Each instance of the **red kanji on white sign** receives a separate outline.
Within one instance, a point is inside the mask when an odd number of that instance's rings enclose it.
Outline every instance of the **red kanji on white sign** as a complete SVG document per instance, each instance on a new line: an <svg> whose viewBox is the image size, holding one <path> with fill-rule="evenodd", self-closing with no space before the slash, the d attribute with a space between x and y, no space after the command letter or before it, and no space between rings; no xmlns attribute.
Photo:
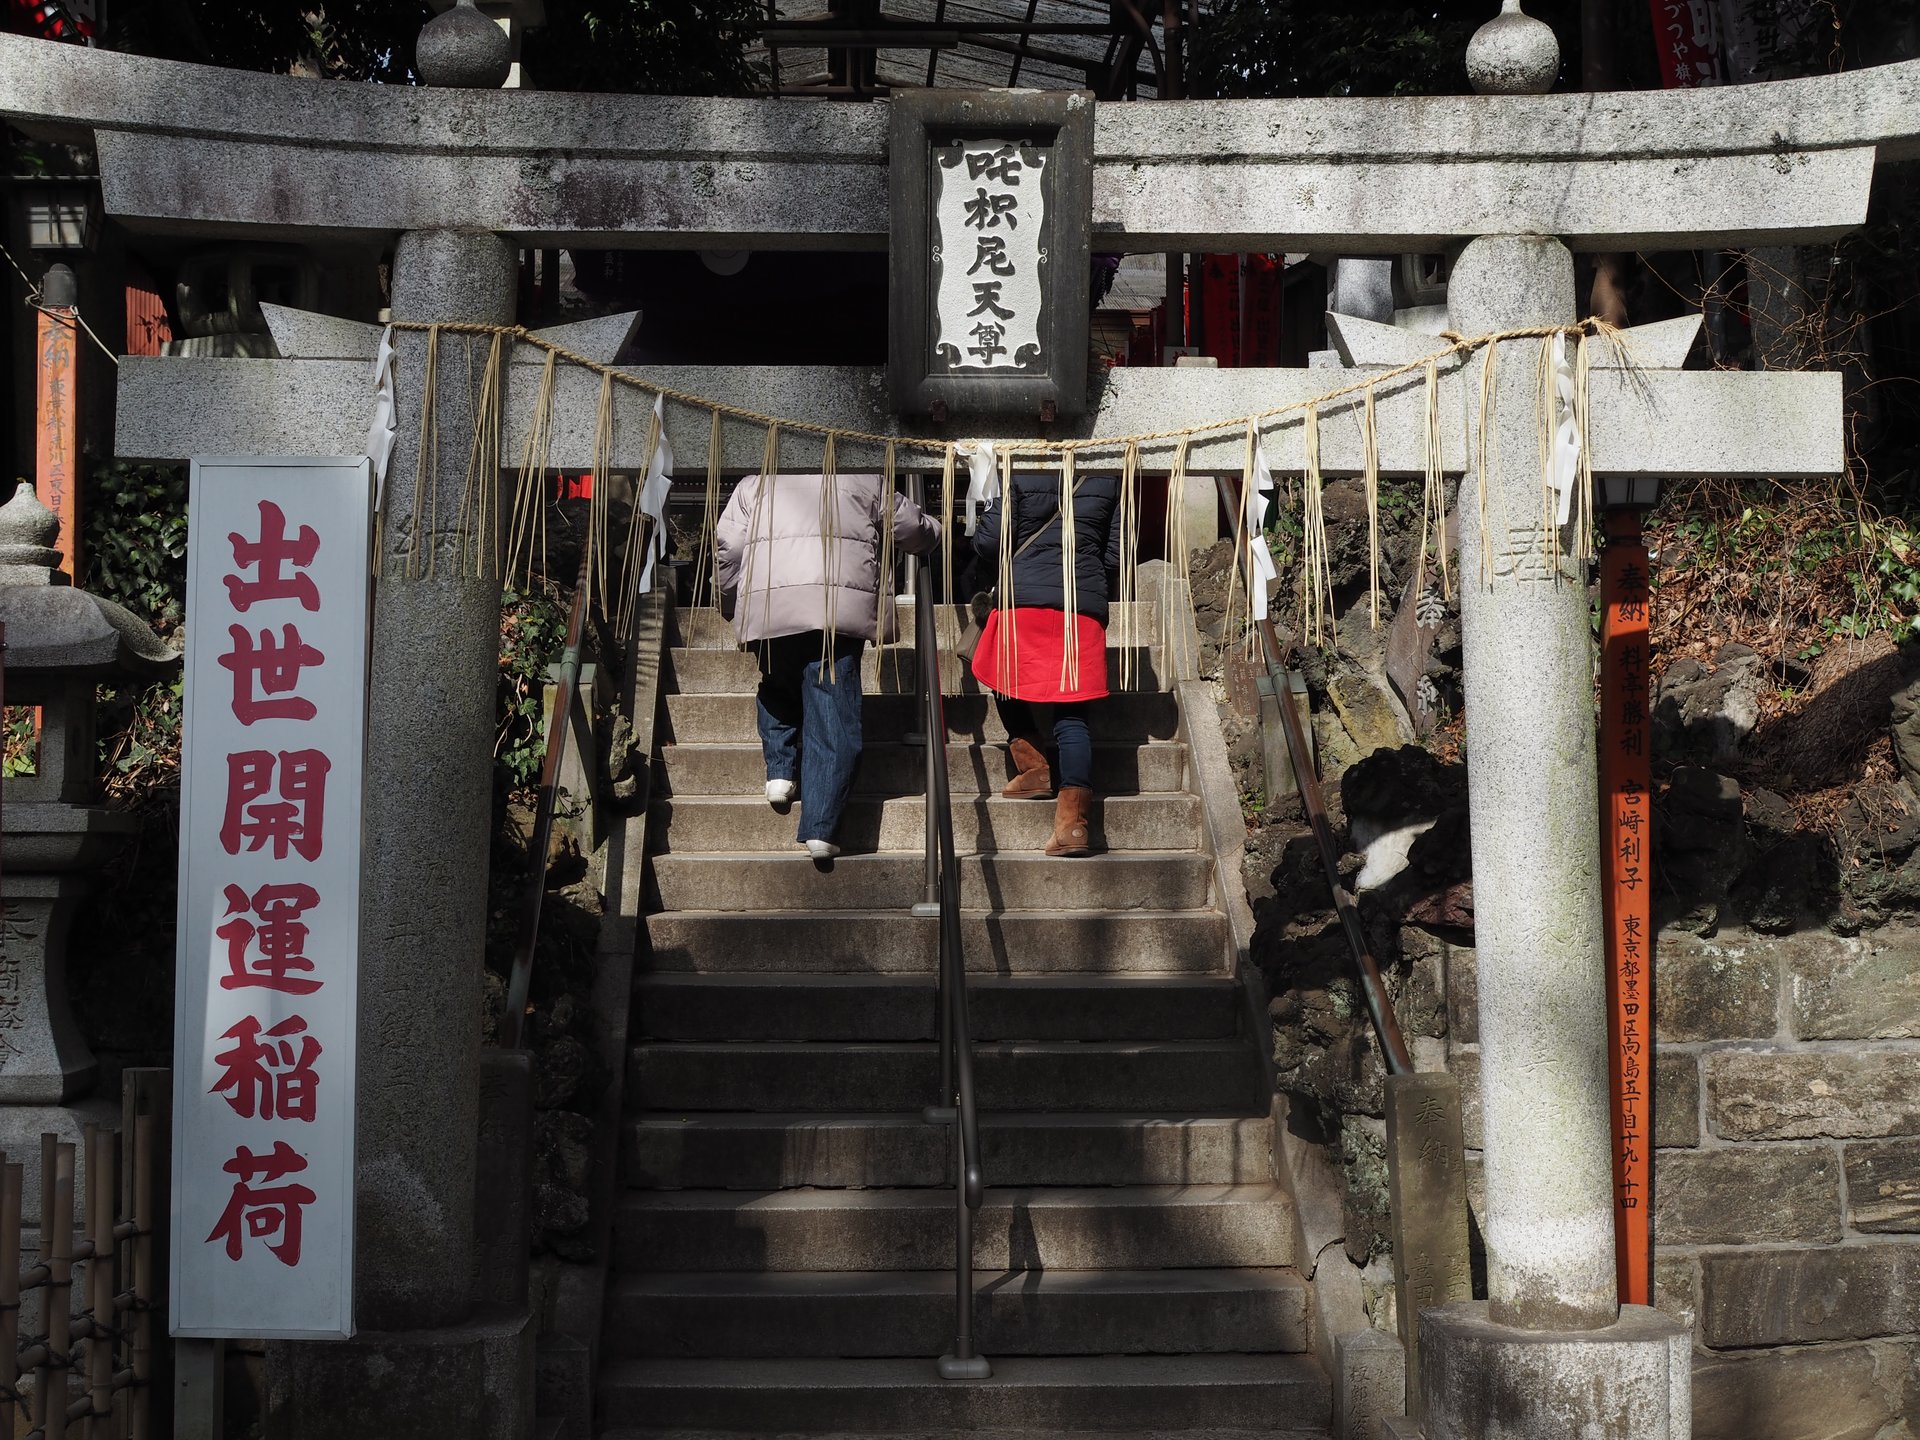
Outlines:
<svg viewBox="0 0 1920 1440"><path fill-rule="evenodd" d="M317 1339L352 1334L354 1116L361 798L364 738L370 477L364 460L195 462L189 542L188 666L181 833L180 938L177 1020L173 1334Z"/></svg>

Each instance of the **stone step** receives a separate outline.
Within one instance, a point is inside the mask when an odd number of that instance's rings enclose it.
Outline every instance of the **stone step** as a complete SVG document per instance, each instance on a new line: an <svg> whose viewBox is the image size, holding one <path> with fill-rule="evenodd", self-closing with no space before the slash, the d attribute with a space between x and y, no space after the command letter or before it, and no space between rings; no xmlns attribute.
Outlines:
<svg viewBox="0 0 1920 1440"><path fill-rule="evenodd" d="M621 1197L615 1220L614 1265L622 1271L931 1270L951 1265L954 1245L953 1191L929 1188L896 1190L628 1191ZM974 1263L982 1269L1050 1270L1283 1267L1294 1264L1292 1202L1282 1186L1270 1184L1093 1188L990 1188L974 1218Z"/></svg>
<svg viewBox="0 0 1920 1440"><path fill-rule="evenodd" d="M955 1281L952 1270L938 1271L648 1274L620 1277L610 1289L609 1353L623 1357L874 1357L939 1355L953 1340ZM980 1351L994 1357L1024 1355L1137 1355L1301 1352L1310 1345L1308 1287L1294 1271L1283 1269L1186 1269L975 1273L975 1335Z"/></svg>
<svg viewBox="0 0 1920 1440"><path fill-rule="evenodd" d="M925 892L925 868L922 856L904 853L844 855L829 863L817 863L797 847L789 854L707 852L662 854L649 860L652 908L669 911L691 909L731 911L909 909ZM1044 911L1199 910L1210 905L1212 859L1197 852L1115 852L1072 860L1035 853L961 856L958 863L962 907Z"/></svg>
<svg viewBox="0 0 1920 1440"><path fill-rule="evenodd" d="M644 1112L626 1121L623 1175L632 1187L737 1189L913 1187L951 1185L953 1145L946 1128L927 1125L917 1114L679 1114ZM1109 1114L989 1114L979 1117L982 1169L996 1184L1014 1186L1215 1185L1268 1182L1275 1176L1270 1117L1186 1115L1172 1116Z"/></svg>
<svg viewBox="0 0 1920 1440"><path fill-rule="evenodd" d="M1296 1430L1290 1423L1286 1428L1245 1429L1210 1426L1198 1432L1186 1428L1162 1429L1091 1430L1051 1428L1042 1430L1000 1427L970 1427L964 1432L967 1440L1329 1440L1329 1432L1325 1425ZM621 1427L599 1430L600 1440L767 1440L765 1433L676 1427L667 1429ZM952 1429L916 1429L886 1431L888 1440L955 1440ZM805 1432L809 1440L851 1440L855 1432L837 1429Z"/></svg>
<svg viewBox="0 0 1920 1440"><path fill-rule="evenodd" d="M763 795L767 773L759 744L681 743L663 747L664 794L680 797L698 795L748 797ZM1179 791L1185 787L1187 746L1172 741L1142 745L1096 743L1093 749L1093 780L1096 791L1106 795ZM854 778L854 793L872 795L924 795L927 764L922 746L883 743L865 748ZM956 798L999 792L1015 773L1005 745L953 743L947 749L950 793Z"/></svg>
<svg viewBox="0 0 1920 1440"><path fill-rule="evenodd" d="M729 1429L766 1437L797 1432L971 1437L994 1428L1059 1434L1092 1431L1215 1433L1226 1430L1257 1430L1273 1440L1325 1435L1331 1406L1328 1380L1311 1357L1287 1355L1010 1357L995 1359L992 1379L957 1383L938 1379L931 1359L734 1360L618 1360L602 1368L600 1422L617 1435L621 1426Z"/></svg>
<svg viewBox="0 0 1920 1440"><path fill-rule="evenodd" d="M656 800L650 813L649 845L651 853L766 850L791 852L802 806L778 813L759 796L689 796ZM1113 851L1193 849L1200 842L1202 815L1199 797L1180 791L1141 795L1095 796L1094 833L1104 848ZM1046 800L1010 800L976 795L956 798L953 810L954 842L960 853L1043 850L1052 832L1054 805ZM840 842L850 852L903 851L923 853L926 809L923 796L854 797L836 829Z"/></svg>
<svg viewBox="0 0 1920 1440"><path fill-rule="evenodd" d="M781 970L810 973L931 975L936 971L937 925L897 907L883 910L737 912L709 909L650 914L645 919L645 941L638 949L637 968L643 972L716 974ZM1213 910L1127 910L1110 913L1009 913L974 909L960 915L962 956L970 974L1218 974L1226 970L1228 939L1225 918Z"/></svg>
<svg viewBox="0 0 1920 1440"><path fill-rule="evenodd" d="M692 743L758 743L757 702L752 693L726 694L668 694L669 741ZM1178 699L1169 692L1118 694L1091 703L1086 714L1089 729L1096 741L1143 743L1177 738L1179 727ZM862 702L863 734L868 745L899 741L910 733L922 733L924 717L921 701L913 695L869 694ZM943 709L949 736L966 740L1002 742L1009 738L997 705L981 694L949 697Z"/></svg>
<svg viewBox="0 0 1920 1440"><path fill-rule="evenodd" d="M751 694L760 678L757 658L752 651L729 646L725 648L672 648L666 688L680 694ZM1110 632L1107 656L1107 684L1113 692L1165 692L1159 648L1144 634L1138 642L1120 646ZM918 693L918 669L915 651L908 645L869 647L862 659L862 689L868 695L912 696ZM942 653L941 667L945 691L950 695L981 697L986 693L970 667L949 651Z"/></svg>
<svg viewBox="0 0 1920 1440"><path fill-rule="evenodd" d="M640 1039L678 1041L857 1041L930 1040L937 1038L937 988L933 977L745 973L719 976L654 974L640 977L635 983L634 1036ZM983 977L969 985L970 1028L976 1040L1168 1040L1229 1038L1239 1033L1244 991L1231 977L994 977Z"/></svg>
<svg viewBox="0 0 1920 1440"><path fill-rule="evenodd" d="M627 1085L637 1108L681 1111L916 1111L938 1100L940 1066L938 1046L931 1041L894 1043L648 1042L630 1047ZM1252 1047L1237 1039L1151 1042L989 1042L974 1045L977 1102L981 1110L1258 1111L1263 1077Z"/></svg>

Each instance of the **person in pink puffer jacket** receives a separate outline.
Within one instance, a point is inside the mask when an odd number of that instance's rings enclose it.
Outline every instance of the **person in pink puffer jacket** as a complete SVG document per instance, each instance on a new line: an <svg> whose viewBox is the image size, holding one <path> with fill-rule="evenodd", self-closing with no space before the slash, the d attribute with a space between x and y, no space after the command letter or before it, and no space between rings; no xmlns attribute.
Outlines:
<svg viewBox="0 0 1920 1440"><path fill-rule="evenodd" d="M862 747L861 658L866 642L894 638L882 632L880 555L884 527L890 528L896 553L928 554L940 543L940 524L903 495L888 496L883 477L874 474L748 476L735 488L714 530L719 588L733 597L735 629L741 642L755 646L761 672L756 705L770 804L783 811L799 792L801 811L797 838L818 861L839 853L833 835L845 806ZM890 632L893 609L886 607L885 622Z"/></svg>

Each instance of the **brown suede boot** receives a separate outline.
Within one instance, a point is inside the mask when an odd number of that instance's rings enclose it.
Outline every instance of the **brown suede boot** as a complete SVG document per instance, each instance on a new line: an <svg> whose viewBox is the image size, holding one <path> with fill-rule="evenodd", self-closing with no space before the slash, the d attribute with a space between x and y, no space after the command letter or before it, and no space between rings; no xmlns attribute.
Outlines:
<svg viewBox="0 0 1920 1440"><path fill-rule="evenodd" d="M1046 847L1045 854L1057 857L1083 857L1092 853L1090 824L1093 796L1093 790L1085 787L1063 787L1058 795L1053 833Z"/></svg>
<svg viewBox="0 0 1920 1440"><path fill-rule="evenodd" d="M1010 740L1009 749L1017 773L1001 793L1004 798L1053 798L1054 791L1049 764L1043 752L1034 741L1024 737L1016 737Z"/></svg>

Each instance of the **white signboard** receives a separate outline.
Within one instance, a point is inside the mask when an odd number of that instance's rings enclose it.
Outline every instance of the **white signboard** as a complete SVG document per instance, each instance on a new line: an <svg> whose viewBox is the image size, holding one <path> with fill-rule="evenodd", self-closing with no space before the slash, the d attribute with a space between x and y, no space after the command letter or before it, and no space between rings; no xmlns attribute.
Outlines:
<svg viewBox="0 0 1920 1440"><path fill-rule="evenodd" d="M172 1334L214 1337L332 1338L351 1335L360 835L369 603L370 468L366 459L195 460L191 476L176 1008Z"/></svg>
<svg viewBox="0 0 1920 1440"><path fill-rule="evenodd" d="M933 258L938 279L934 305L933 354L955 372L1037 369L1045 362L1040 339L1046 201L1040 180L1049 157L1038 148L1012 141L967 139L935 147L932 152L931 201Z"/></svg>

